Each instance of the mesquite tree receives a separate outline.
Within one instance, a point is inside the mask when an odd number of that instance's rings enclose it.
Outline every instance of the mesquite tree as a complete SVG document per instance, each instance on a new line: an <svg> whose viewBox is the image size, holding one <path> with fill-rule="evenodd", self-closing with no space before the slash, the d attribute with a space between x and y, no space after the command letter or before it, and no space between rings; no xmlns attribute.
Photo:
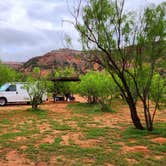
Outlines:
<svg viewBox="0 0 166 166"><path fill-rule="evenodd" d="M38 105L42 103L42 100L45 95L46 97L46 92L47 86L46 81L41 75L40 68L36 67L35 67L32 74L32 77L29 77L27 80L26 85L25 83L24 87L27 91L29 95L30 99L30 103L32 107L32 110L36 110L38 109Z"/></svg>
<svg viewBox="0 0 166 166"><path fill-rule="evenodd" d="M137 112L136 104L138 99L143 103L145 121L147 130L153 130L153 122L157 107L155 105L154 110L150 110L150 106L149 102L150 98L151 85L153 77L156 71L156 64L165 59L165 55L164 53L166 34L166 4L165 2L157 6L152 5L144 9L141 15L139 16L132 12L128 12L124 10L125 0L87 0L87 2L82 9L80 0L78 6L72 14L75 20L73 24L80 34L83 48L88 51L91 56L93 56L95 61L106 69L111 75L120 90L130 109L131 116L134 126L138 129L144 129L144 127ZM81 13L82 19L79 18Z"/></svg>
<svg viewBox="0 0 166 166"><path fill-rule="evenodd" d="M75 92L80 94L82 96L87 97L89 105L90 104L94 104L98 103L99 104L102 111L105 111L110 110L110 106L111 104L112 98L118 94L119 92L116 85L111 77L108 72L104 71L100 72L95 71L91 71L80 77L81 81L73 86Z"/></svg>

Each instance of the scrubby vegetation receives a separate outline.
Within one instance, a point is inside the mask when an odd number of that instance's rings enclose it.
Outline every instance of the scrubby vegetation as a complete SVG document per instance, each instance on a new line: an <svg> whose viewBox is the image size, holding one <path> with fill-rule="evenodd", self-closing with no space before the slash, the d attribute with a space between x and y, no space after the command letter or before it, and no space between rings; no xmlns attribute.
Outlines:
<svg viewBox="0 0 166 166"><path fill-rule="evenodd" d="M75 22L73 23L80 34L83 47L92 58L91 59L100 65L109 72L122 94L130 109L131 114L131 118L135 127L141 130L145 129L138 114L138 111L136 107L137 97L142 102L144 109L144 118L146 122L146 130L153 131L153 121L156 111L156 106L152 111L149 104L151 92L152 81L157 70L158 65L165 59L165 49L166 25L165 21L166 11L166 3L164 2L158 5L147 6L140 15L136 13L129 11L128 12L124 10L125 0L114 1L104 0L92 0L86 2L82 10L79 2L78 5L78 9L73 11L73 15ZM155 104L158 105L158 100L154 100ZM82 17L81 23L78 18ZM140 77L141 79L142 84L140 85ZM160 93L159 90L157 96Z"/></svg>
<svg viewBox="0 0 166 166"><path fill-rule="evenodd" d="M80 83L76 83L72 85L73 91L74 91L82 96L87 97L88 103L91 104L95 104L99 103L102 111L105 111L112 108L110 108L112 98L116 96L119 96L119 90L112 78L106 71L98 72L94 72L92 71L88 73L81 77L81 79Z"/></svg>
<svg viewBox="0 0 166 166"><path fill-rule="evenodd" d="M8 67L0 62L0 86L7 82L11 82L20 81L23 79L22 74L17 72L11 68Z"/></svg>
<svg viewBox="0 0 166 166"><path fill-rule="evenodd" d="M25 76L5 66L0 63L0 85L6 82L22 81L26 81L24 88L28 91L31 101L32 108L26 105L18 106L8 106L0 108L0 165L8 165L8 161L15 165L81 165L112 165L123 166L127 165L140 166L144 165L153 166L159 165L166 166L166 76L160 73L159 67L166 68L165 63L161 62L165 58L166 12L166 2L156 6L145 7L139 20L130 12L128 13L124 11L124 0L117 1L101 0L91 0L84 4L83 11L78 7L73 14L75 20L74 24L81 36L81 41L87 55L87 61L91 61L100 65L101 71L88 71L79 76L80 82L51 82L51 78L71 77L79 75L76 71L78 67L76 63L70 64L66 61L66 67L52 69L51 74L46 77L42 75L39 67L35 67L38 61L35 57L25 65L33 67L33 72ZM67 94L76 94L80 99L76 103L68 102L53 103L53 101L40 105L43 95L46 91L55 96L59 95L64 96ZM83 16L81 24L79 23L79 11L82 11ZM71 42L70 37L67 42Z"/></svg>

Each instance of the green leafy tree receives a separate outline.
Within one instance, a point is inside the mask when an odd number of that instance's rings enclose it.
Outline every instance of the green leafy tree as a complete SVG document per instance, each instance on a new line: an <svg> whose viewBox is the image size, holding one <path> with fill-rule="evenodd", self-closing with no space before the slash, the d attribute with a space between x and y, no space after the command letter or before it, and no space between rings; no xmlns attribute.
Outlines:
<svg viewBox="0 0 166 166"><path fill-rule="evenodd" d="M166 1L157 6L153 5L148 7L143 10L142 14L139 18L135 13L124 11L124 0L89 0L81 11L81 0L78 7L74 12L73 15L75 19L74 25L80 34L83 47L88 53L94 57L95 62L99 64L108 71L119 88L130 109L131 116L134 126L138 129L144 129L137 111L136 105L138 99L142 102L146 127L149 131L153 130L153 120L152 116L155 114L155 110L150 110L150 106L149 103L153 78L155 73L157 64L165 58L164 49L165 51L166 25ZM80 23L78 18L82 12L82 20ZM144 66L148 66L146 69L146 75L144 75L145 71ZM144 83L145 84L140 84L140 77Z"/></svg>
<svg viewBox="0 0 166 166"><path fill-rule="evenodd" d="M10 68L5 65L0 63L0 85L1 85L7 82L11 82L20 81L21 77L21 74L16 72L16 71Z"/></svg>
<svg viewBox="0 0 166 166"><path fill-rule="evenodd" d="M46 93L47 85L45 79L41 77L40 70L40 68L36 67L35 67L32 74L33 76L28 78L27 81L27 82L24 87L27 91L30 97L31 102L30 102L32 106L32 110L36 110L38 109L38 105L42 103L43 94L44 96Z"/></svg>
<svg viewBox="0 0 166 166"><path fill-rule="evenodd" d="M108 73L109 72L102 71L104 72L94 72L92 71L81 77L81 79L80 83L79 83L72 85L72 88L75 88L75 92L81 94L79 95L87 97L88 101L88 103L99 103L102 111L107 110L110 108L111 101L114 95L115 96L117 92L118 94L118 89L112 78Z"/></svg>
<svg viewBox="0 0 166 166"><path fill-rule="evenodd" d="M161 77L159 74L155 74L153 77L151 85L151 89L150 94L149 96L152 101L156 103L155 106L155 110L159 109L160 104L163 103L165 104L166 103L165 99L166 93L166 82L165 78ZM151 119L154 119L154 115L153 118Z"/></svg>

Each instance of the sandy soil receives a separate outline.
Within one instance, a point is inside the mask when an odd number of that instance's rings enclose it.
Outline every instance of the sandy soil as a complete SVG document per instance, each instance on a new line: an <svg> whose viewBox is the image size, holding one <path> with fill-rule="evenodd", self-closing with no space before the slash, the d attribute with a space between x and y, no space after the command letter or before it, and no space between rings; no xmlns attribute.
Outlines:
<svg viewBox="0 0 166 166"><path fill-rule="evenodd" d="M97 114L92 118L94 118L94 122L99 123L98 127L109 127L116 128L122 130L124 130L124 126L118 125L119 124L128 124L128 125L132 124L129 111L127 106L122 106L124 107L120 108L118 112L113 114L107 113L102 114L98 115ZM44 162L40 162L36 163L32 162L28 159L18 153L17 150L12 150L7 153L5 157L5 160L1 161L0 159L0 166L44 166L47 164ZM80 146L84 148L88 147L92 147L100 143L100 140L92 139L85 140L83 134L80 132L72 132L70 131L60 137L62 138L61 145L68 145L70 144L70 140L73 140L75 144ZM41 105L40 108L47 110L48 110L50 115L55 113L59 116L63 117L63 120L67 120L71 118L74 114L74 116L80 116L81 118L81 115L75 114L71 111L68 111L66 107L71 102L60 102L54 103L51 101ZM149 151L148 147L142 146L134 146L130 147L125 145L123 142L119 142L119 145L122 145L122 150L124 153L131 152L137 152L148 153ZM28 105L8 105L4 107L0 107L0 119L2 115L3 116L4 112L10 112L15 110L19 110L21 111L30 108L30 106ZM38 146L42 143L50 143L50 144L54 142L55 135L61 133L61 131L59 131L55 130L52 134L40 140L36 146ZM161 111L163 112L159 111L158 112L156 116L156 121L160 122L164 122L166 118L166 116L163 116L164 114L166 115L166 110ZM50 128L49 124L45 123L44 123L40 126L38 126L39 129L41 134L46 131L50 129ZM160 137L151 140L151 141L162 144L166 142L166 138ZM77 122L71 121L67 121L66 124L67 124L73 128L78 130L79 128L76 123ZM81 102L85 102L87 100L83 99L85 98L77 97L77 101ZM26 139L25 137L17 137L15 141L22 141ZM95 127L97 125L93 124L87 124L87 126ZM56 159L56 156L52 157L52 163L54 163ZM22 150L24 150L28 147L26 145L21 147ZM132 139L128 142L134 143L135 139ZM163 157L159 155L155 157L158 158ZM133 163L137 163L136 162L131 159L132 164ZM63 121L59 118L59 122Z"/></svg>

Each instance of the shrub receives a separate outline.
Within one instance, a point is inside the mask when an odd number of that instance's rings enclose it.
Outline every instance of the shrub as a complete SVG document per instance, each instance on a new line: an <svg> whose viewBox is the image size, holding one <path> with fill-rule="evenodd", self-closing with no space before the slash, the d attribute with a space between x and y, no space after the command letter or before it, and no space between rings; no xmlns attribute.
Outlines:
<svg viewBox="0 0 166 166"><path fill-rule="evenodd" d="M88 103L99 103L101 108L101 110L109 109L109 106L108 106L111 102L112 97L118 92L118 89L115 84L111 76L105 71L101 72L96 72L92 71L81 77L81 82L76 84L73 86L71 87L75 88L75 92L79 93L82 96L87 97L88 101Z"/></svg>

